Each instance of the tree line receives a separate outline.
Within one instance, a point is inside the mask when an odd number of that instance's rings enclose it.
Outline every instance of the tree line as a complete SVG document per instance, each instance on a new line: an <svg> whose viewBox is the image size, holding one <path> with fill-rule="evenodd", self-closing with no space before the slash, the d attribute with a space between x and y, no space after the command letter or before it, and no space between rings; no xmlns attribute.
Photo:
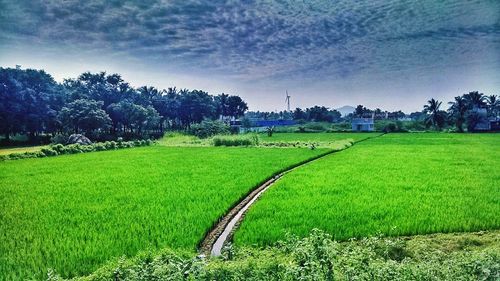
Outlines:
<svg viewBox="0 0 500 281"><path fill-rule="evenodd" d="M458 132L464 132L464 125L466 126L468 131L474 131L476 126L477 125L482 122L488 122L489 118L497 119L500 113L500 102L497 95L486 95L477 91L474 91L455 97L453 101L449 102L449 107L446 111L441 109L442 102L432 98L426 104L423 111L426 115L424 119L425 124L428 128L432 127L439 131L446 126L451 125L455 126Z"/></svg>
<svg viewBox="0 0 500 281"><path fill-rule="evenodd" d="M65 79L63 83L58 83L44 70L0 68L0 132L7 140L17 134L27 134L31 140L41 136L68 135L74 133L84 133L87 137L97 140L109 140L121 137L128 139L148 138L162 135L165 129L186 129L206 119L215 120L221 116L238 118L244 114L248 107L245 101L236 95L221 94L214 96L204 91L172 88L164 90L146 86L135 88L121 78L120 74L94 73L86 72L73 79Z"/></svg>

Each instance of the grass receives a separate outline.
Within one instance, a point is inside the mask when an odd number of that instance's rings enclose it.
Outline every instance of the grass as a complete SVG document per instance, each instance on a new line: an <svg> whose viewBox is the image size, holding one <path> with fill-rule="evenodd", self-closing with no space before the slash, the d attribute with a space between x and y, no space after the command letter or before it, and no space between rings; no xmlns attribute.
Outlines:
<svg viewBox="0 0 500 281"><path fill-rule="evenodd" d="M324 152L326 150L244 148L174 147L154 146L104 152L2 162L0 168L0 279L15 280L34 278L42 279L49 267L66 277L88 274L109 260L123 255L132 256L143 250L155 250L167 247L180 250L193 251L211 225L252 188L281 169Z"/></svg>
<svg viewBox="0 0 500 281"><path fill-rule="evenodd" d="M358 141L370 137L375 136L380 134L378 133L274 133L272 137L268 137L267 134L261 134L260 136L262 142L294 142L298 141L301 142L331 142L341 140L347 140Z"/></svg>
<svg viewBox="0 0 500 281"><path fill-rule="evenodd" d="M394 236L446 232L464 232L500 228L500 134L464 134L423 133L419 134L389 134L357 144L353 147L309 164L286 175L265 193L249 211L234 238L237 245L266 245L282 239L287 232L305 237L314 227L325 230L337 239L343 240L353 237L362 237L383 234Z"/></svg>
<svg viewBox="0 0 500 281"><path fill-rule="evenodd" d="M7 155L13 153L35 152L36 152L47 146L23 146L21 147L8 147L0 148L0 156L3 155Z"/></svg>

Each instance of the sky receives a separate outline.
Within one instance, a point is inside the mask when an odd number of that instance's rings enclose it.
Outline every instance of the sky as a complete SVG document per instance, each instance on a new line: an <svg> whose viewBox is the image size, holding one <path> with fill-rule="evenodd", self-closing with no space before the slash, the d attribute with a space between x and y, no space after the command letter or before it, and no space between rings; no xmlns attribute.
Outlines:
<svg viewBox="0 0 500 281"><path fill-rule="evenodd" d="M291 107L326 106L332 108L361 104L367 107L409 112L419 110L432 97L448 102L455 96L475 90L488 94L500 94L500 1L431 0L411 1L376 0L364 1L285 1L153 0L131 1L105 0L0 0L0 66L44 69L58 81L76 77L84 71L118 73L135 87L146 85L162 88L173 87L205 90L212 94L238 94L247 101L251 110L285 110L285 90L291 95Z"/></svg>

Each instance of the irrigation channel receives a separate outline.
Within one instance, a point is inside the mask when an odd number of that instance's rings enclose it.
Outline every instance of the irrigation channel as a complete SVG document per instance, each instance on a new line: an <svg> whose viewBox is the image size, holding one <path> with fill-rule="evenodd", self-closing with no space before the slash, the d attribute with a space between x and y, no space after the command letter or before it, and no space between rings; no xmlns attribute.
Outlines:
<svg viewBox="0 0 500 281"><path fill-rule="evenodd" d="M370 139L384 135L384 134L377 135L353 142L351 146L338 150L332 150L292 166L285 170L278 173L267 180L252 191L233 207L229 210L227 214L218 221L207 234L200 244L200 252L212 256L220 256L224 245L231 239L234 232L244 217L245 214L251 206L260 196L263 193L284 175L290 172L314 161L334 153L348 149L357 143Z"/></svg>

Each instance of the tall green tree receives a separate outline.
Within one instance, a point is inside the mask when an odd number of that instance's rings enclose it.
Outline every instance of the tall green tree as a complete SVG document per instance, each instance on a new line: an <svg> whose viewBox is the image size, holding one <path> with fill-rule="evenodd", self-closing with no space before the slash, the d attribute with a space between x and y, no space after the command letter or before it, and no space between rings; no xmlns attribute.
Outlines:
<svg viewBox="0 0 500 281"><path fill-rule="evenodd" d="M59 120L66 129L75 133L85 132L88 136L95 131L104 131L108 129L111 122L111 119L105 111L101 109L103 102L84 99L79 99L69 103L62 108L58 115Z"/></svg>
<svg viewBox="0 0 500 281"><path fill-rule="evenodd" d="M229 96L227 102L228 106L228 110L229 116L236 118L237 118L244 115L245 111L249 109L248 108L247 104L243 101L241 97L232 95L234 96Z"/></svg>
<svg viewBox="0 0 500 281"><path fill-rule="evenodd" d="M466 115L468 110L468 106L467 101L463 96L459 96L455 97L453 102L448 102L451 106L448 110L450 117L454 120L456 127L459 132L463 132L463 125L466 119Z"/></svg>
<svg viewBox="0 0 500 281"><path fill-rule="evenodd" d="M33 139L38 133L53 133L57 128L57 122L56 117L57 113L61 108L65 101L65 97L63 89L54 80L50 75L41 70L35 70L29 69L25 70L6 68L0 68L0 131L7 139L11 134L22 133L26 133Z"/></svg>
<svg viewBox="0 0 500 281"><path fill-rule="evenodd" d="M487 97L487 103L489 116L494 117L498 117L498 116L500 112L500 100L499 100L497 95L491 95Z"/></svg>
<svg viewBox="0 0 500 281"><path fill-rule="evenodd" d="M436 130L441 130L444 125L445 121L446 121L444 112L440 109L442 102L438 101L433 98L429 100L428 101L426 105L424 105L424 112L428 114L428 115L425 120L425 123L427 127L433 126Z"/></svg>
<svg viewBox="0 0 500 281"><path fill-rule="evenodd" d="M464 97L468 104L470 110L471 109L484 108L486 104L485 102L486 98L483 93L479 93L478 91L473 91L466 94L465 93Z"/></svg>

